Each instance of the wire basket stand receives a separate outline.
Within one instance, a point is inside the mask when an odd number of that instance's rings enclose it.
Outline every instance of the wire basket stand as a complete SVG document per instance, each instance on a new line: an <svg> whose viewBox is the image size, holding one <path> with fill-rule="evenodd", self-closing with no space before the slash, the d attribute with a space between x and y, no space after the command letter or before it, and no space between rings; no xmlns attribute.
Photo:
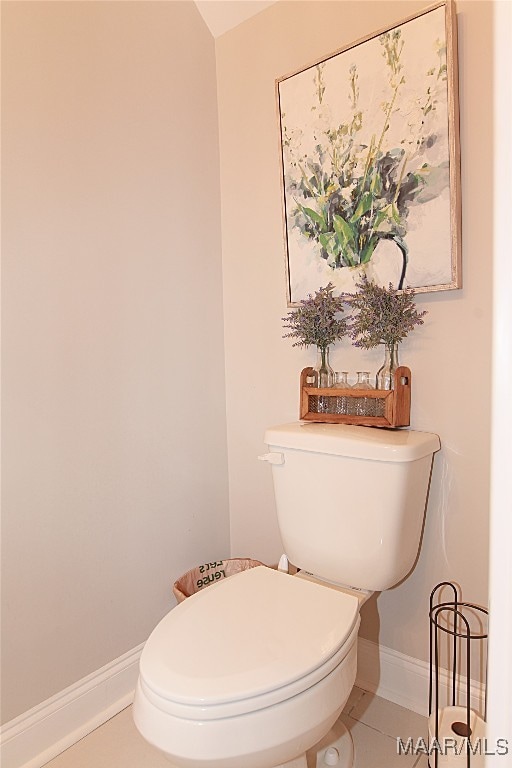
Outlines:
<svg viewBox="0 0 512 768"><path fill-rule="evenodd" d="M461 765L464 757L467 768L471 768L473 758L473 766L482 764L482 758L478 753L478 747L485 736L486 702L486 679L483 712L483 719L472 709L470 692L472 647L473 641L483 641L487 639L487 632L472 630L467 614L488 616L488 610L475 604L462 601L458 588L452 582L442 581L431 592L429 613L430 631L429 728L429 742L435 739L436 748L429 750L429 768L449 768L456 765ZM448 642L451 646L452 666L448 691L443 698L447 699L447 706L441 707L440 682L440 645L443 634L447 635ZM461 680L460 666L465 667L466 688L465 703L462 707L457 700L457 682ZM443 587L451 591L454 599L447 601L440 601L440 592ZM454 748L453 754L449 755L443 751L443 745L449 742ZM483 646L479 650L483 655Z"/></svg>

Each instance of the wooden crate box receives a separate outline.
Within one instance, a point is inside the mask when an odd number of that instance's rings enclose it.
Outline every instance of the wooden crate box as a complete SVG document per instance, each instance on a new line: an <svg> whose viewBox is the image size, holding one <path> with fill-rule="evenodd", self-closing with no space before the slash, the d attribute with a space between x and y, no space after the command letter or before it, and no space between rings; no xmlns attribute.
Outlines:
<svg viewBox="0 0 512 768"><path fill-rule="evenodd" d="M328 388L320 388L311 386L315 370L310 367L302 370L300 384L300 420L393 428L410 425L411 370L404 366L399 366L395 373L393 390L382 390L372 389L368 390ZM345 406L348 412L339 412Z"/></svg>

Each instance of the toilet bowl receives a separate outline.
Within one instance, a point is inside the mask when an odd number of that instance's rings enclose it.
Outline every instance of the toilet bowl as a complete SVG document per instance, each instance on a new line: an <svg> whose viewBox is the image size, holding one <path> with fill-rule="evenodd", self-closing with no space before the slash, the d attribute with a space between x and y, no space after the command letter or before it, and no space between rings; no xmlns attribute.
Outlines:
<svg viewBox="0 0 512 768"><path fill-rule="evenodd" d="M134 718L139 731L177 767L232 768L271 768L282 765L305 765L305 752L321 739L338 718L355 682L360 601L355 596L336 589L260 566L213 585L185 601L164 618L151 635L142 653L139 680L134 703Z"/></svg>
<svg viewBox="0 0 512 768"><path fill-rule="evenodd" d="M134 702L134 719L142 735L180 768L307 768L306 751L329 738L327 733L340 714L355 681L360 604L373 592L385 590L403 580L413 567L419 548L433 457L441 445L437 435L409 430L382 430L348 425L298 422L268 429L264 439L270 451L259 458L271 465L278 523L286 555L300 571L297 577L261 566L218 582L184 601L162 620L150 637L141 656L139 681ZM345 750L343 768L351 764L350 750Z"/></svg>

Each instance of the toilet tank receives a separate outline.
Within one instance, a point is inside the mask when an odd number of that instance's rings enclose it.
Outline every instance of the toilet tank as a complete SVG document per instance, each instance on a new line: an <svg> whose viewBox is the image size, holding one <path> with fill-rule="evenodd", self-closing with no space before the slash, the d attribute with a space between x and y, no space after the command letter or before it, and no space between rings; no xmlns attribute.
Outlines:
<svg viewBox="0 0 512 768"><path fill-rule="evenodd" d="M286 555L294 565L323 579L364 590L379 591L387 589L401 581L413 567L419 548L428 492L433 454L440 449L439 437L434 434L409 430L388 430L347 425L298 422L269 428L264 435L270 452L263 458L271 462L278 520Z"/></svg>

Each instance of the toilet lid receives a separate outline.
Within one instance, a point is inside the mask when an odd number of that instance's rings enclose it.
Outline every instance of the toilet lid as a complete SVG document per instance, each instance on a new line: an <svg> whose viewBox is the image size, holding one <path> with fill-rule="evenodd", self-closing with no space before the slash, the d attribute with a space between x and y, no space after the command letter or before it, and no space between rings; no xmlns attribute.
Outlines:
<svg viewBox="0 0 512 768"><path fill-rule="evenodd" d="M355 596L261 566L246 571L214 584L186 600L169 613L153 631L143 650L140 666L141 679L160 697L184 704L206 707L256 696L273 691L300 679L326 663L343 645L358 622L359 602Z"/></svg>

